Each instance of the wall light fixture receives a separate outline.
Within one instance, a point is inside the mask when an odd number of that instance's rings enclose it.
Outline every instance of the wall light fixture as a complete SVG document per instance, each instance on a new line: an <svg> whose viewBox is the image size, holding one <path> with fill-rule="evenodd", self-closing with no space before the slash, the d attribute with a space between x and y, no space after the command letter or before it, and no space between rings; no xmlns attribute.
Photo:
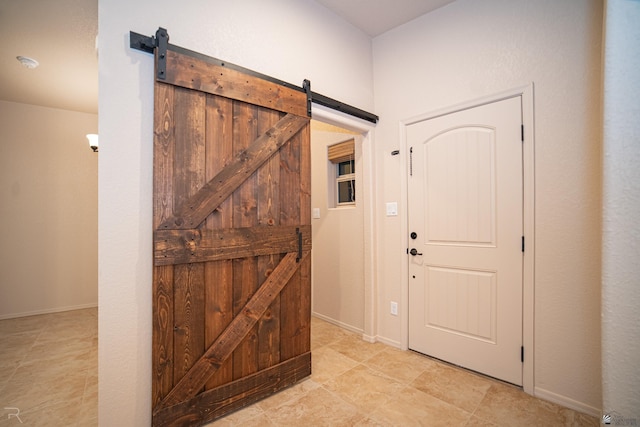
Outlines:
<svg viewBox="0 0 640 427"><path fill-rule="evenodd" d="M87 134L86 136L89 142L90 147L94 152L98 152L98 146L99 144L98 139L98 134Z"/></svg>

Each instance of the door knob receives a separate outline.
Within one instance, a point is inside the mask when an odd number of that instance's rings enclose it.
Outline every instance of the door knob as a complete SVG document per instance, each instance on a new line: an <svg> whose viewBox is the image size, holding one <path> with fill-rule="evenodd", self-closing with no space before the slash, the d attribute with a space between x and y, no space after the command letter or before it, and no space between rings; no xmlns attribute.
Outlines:
<svg viewBox="0 0 640 427"><path fill-rule="evenodd" d="M415 248L412 248L409 252L412 256L420 255L424 255L423 254L418 252Z"/></svg>

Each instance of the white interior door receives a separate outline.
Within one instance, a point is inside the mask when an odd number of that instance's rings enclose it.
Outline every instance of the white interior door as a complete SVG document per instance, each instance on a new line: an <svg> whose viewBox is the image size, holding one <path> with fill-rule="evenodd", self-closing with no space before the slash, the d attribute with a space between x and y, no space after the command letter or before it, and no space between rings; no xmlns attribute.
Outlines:
<svg viewBox="0 0 640 427"><path fill-rule="evenodd" d="M409 182L409 248L414 255L409 254L409 347L414 350L518 385L522 384L521 348L522 344L523 190L521 125L521 97L515 97L415 123L407 127L407 142L411 160Z"/></svg>

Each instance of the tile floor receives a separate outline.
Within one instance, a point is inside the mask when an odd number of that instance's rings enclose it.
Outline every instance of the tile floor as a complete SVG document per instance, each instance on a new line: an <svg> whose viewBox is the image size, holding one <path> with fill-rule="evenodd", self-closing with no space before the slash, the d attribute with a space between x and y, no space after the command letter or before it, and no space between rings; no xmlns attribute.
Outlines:
<svg viewBox="0 0 640 427"><path fill-rule="evenodd" d="M97 356L97 308L4 320L0 320L0 427L29 426L97 426L98 371Z"/></svg>
<svg viewBox="0 0 640 427"><path fill-rule="evenodd" d="M515 387L457 368L409 351L401 351L379 343L373 344L362 341L357 335L320 320L312 318L312 377L299 384L208 425L210 426L446 426L599 426L598 419L530 396Z"/></svg>
<svg viewBox="0 0 640 427"><path fill-rule="evenodd" d="M312 324L313 373L311 378L273 396L210 424L216 426L506 426L599 426L598 419L529 396L516 388L439 362L411 352L400 351L382 344L368 344L354 334L314 318ZM0 321L0 426L97 426L97 309L68 312ZM8 417L16 411L5 407L20 408L21 425L15 417Z"/></svg>

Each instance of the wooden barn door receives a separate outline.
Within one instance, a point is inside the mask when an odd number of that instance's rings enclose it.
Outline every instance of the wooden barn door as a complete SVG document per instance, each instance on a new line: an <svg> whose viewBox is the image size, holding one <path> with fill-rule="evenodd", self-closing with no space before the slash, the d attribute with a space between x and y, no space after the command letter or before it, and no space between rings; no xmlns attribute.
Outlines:
<svg viewBox="0 0 640 427"><path fill-rule="evenodd" d="M155 86L154 161L153 381L153 426L198 426L288 387L311 373L310 334L310 273L311 269L310 190L310 135L306 93L171 45L163 58L156 50L156 69L162 61Z"/></svg>

